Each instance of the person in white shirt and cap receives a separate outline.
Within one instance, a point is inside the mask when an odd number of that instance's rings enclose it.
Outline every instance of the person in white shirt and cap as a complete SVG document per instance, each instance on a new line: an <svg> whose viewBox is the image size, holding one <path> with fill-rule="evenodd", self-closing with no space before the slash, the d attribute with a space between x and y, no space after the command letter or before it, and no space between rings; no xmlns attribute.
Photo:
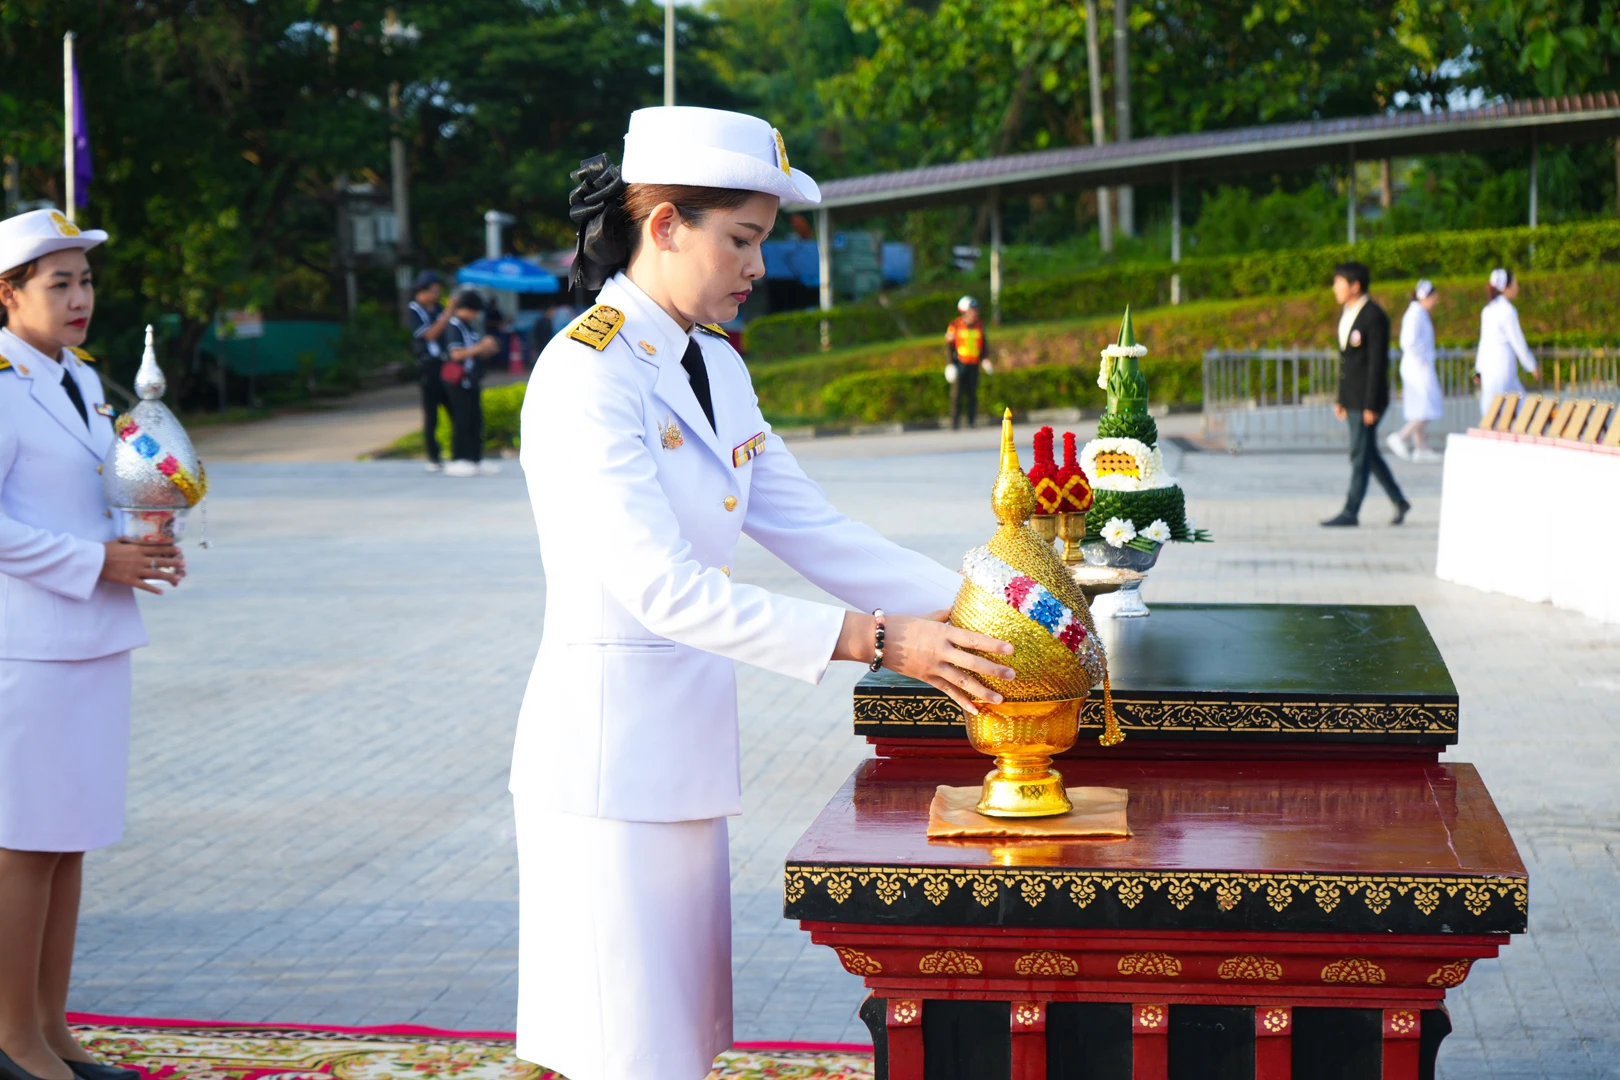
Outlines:
<svg viewBox="0 0 1620 1080"><path fill-rule="evenodd" d="M636 110L630 121L620 173L602 156L581 163L570 211L579 231L574 286L601 294L538 358L522 415L521 457L535 514L547 588L542 641L521 710L511 773L520 868L519 1055L578 1080L701 1080L733 1042L727 821L741 806L736 660L815 683L834 661L853 661L928 680L971 710L973 699L1000 700L976 675L1013 676L1011 669L978 653L1006 655L1011 646L944 622L961 580L957 573L839 514L762 417L745 364L716 324L732 319L764 272L760 244L772 231L780 201L819 202L815 181L790 165L781 136L763 119L691 106ZM744 532L833 596L863 610L779 595L732 578L730 564Z"/></svg>
<svg viewBox="0 0 1620 1080"><path fill-rule="evenodd" d="M115 843L122 835L130 731L131 651L147 642L133 590L159 592L153 581L177 585L184 574L184 560L175 545L125 542L103 493L100 464L115 436L92 357L82 347L94 309L94 285L86 252L106 239L106 232L80 229L55 210L36 210L0 222L0 1078L7 1080L138 1080L138 1073L101 1064L73 1038L65 1019L85 851Z"/></svg>
<svg viewBox="0 0 1620 1080"><path fill-rule="evenodd" d="M1506 267L1491 270L1488 282L1489 300L1482 310L1480 338L1477 349L1475 367L1481 386L1480 408L1482 417L1496 395L1507 393L1523 394L1525 389L1519 379L1517 368L1521 367L1535 378L1540 378L1539 366L1527 343L1513 301L1519 296L1519 280Z"/></svg>
<svg viewBox="0 0 1620 1080"><path fill-rule="evenodd" d="M1436 367L1436 338L1431 313L1438 304L1439 296L1430 280L1424 279L1417 282L1402 320L1399 335L1401 351L1400 369L1404 426L1387 437L1386 443L1396 458L1421 463L1438 463L1442 457L1427 446L1425 425L1443 415L1443 395Z"/></svg>

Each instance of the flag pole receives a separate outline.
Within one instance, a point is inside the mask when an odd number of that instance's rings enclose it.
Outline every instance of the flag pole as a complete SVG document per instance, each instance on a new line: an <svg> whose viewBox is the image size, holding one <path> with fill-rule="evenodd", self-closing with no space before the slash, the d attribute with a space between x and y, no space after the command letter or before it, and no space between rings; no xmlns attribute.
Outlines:
<svg viewBox="0 0 1620 1080"><path fill-rule="evenodd" d="M76 155L74 122L75 110L73 75L74 32L67 31L63 39L64 112L65 215L70 223L76 220Z"/></svg>

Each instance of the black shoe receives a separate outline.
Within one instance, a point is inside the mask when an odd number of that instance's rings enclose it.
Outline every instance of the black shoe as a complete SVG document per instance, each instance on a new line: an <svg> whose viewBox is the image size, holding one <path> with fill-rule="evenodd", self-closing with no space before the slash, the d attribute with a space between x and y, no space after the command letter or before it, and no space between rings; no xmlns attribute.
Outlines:
<svg viewBox="0 0 1620 1080"><path fill-rule="evenodd" d="M1325 527L1353 527L1358 525L1357 517L1341 510L1339 514L1332 518L1322 521L1320 524Z"/></svg>
<svg viewBox="0 0 1620 1080"><path fill-rule="evenodd" d="M20 1066L0 1049L0 1080L41 1080Z"/></svg>
<svg viewBox="0 0 1620 1080"><path fill-rule="evenodd" d="M99 1063L67 1060L67 1064L79 1080L143 1080L143 1074L133 1069Z"/></svg>
<svg viewBox="0 0 1620 1080"><path fill-rule="evenodd" d="M1401 525L1411 508L1411 504L1405 501L1397 502L1395 513L1390 524L1397 526Z"/></svg>

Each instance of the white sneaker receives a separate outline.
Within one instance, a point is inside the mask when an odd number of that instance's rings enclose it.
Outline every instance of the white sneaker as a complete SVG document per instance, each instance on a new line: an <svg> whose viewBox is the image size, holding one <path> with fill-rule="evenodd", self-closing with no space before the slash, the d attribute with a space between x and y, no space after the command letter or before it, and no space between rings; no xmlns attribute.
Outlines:
<svg viewBox="0 0 1620 1080"><path fill-rule="evenodd" d="M1412 453L1410 449L1397 432L1392 432L1386 438L1385 442L1391 453L1399 459L1405 461L1412 461Z"/></svg>
<svg viewBox="0 0 1620 1080"><path fill-rule="evenodd" d="M458 459L450 462L444 466L444 475L451 477L472 477L478 475L478 468L476 464L470 461Z"/></svg>
<svg viewBox="0 0 1620 1080"><path fill-rule="evenodd" d="M1415 463L1424 464L1438 464L1444 461L1443 455L1425 446L1419 446L1413 451L1411 460Z"/></svg>
<svg viewBox="0 0 1620 1080"><path fill-rule="evenodd" d="M430 461L425 464L425 471L429 473L439 473L443 471L443 466L440 462L434 461Z"/></svg>
<svg viewBox="0 0 1620 1080"><path fill-rule="evenodd" d="M497 462L485 459L477 463L477 470L480 475L495 475L501 473L501 465Z"/></svg>

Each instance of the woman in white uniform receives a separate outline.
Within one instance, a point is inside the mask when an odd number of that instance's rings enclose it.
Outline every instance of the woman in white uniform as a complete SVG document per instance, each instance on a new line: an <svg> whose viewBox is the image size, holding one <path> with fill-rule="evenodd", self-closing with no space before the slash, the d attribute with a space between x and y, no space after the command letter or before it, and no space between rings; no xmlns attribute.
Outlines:
<svg viewBox="0 0 1620 1080"><path fill-rule="evenodd" d="M1519 294L1519 282L1509 269L1497 268L1489 276L1489 301L1482 310L1480 338L1477 351L1475 370L1480 380L1481 392L1480 406L1482 417L1496 395L1506 393L1524 394L1524 388L1518 377L1518 366L1539 379L1539 366L1528 346L1513 302Z"/></svg>
<svg viewBox="0 0 1620 1080"><path fill-rule="evenodd" d="M705 109L666 106L634 112L625 141L622 176L602 156L583 163L570 207L579 231L575 287L601 290L597 301L540 354L523 409L521 458L537 523L548 591L542 642L520 716L512 774L522 883L517 1053L577 1080L701 1080L732 1041L729 880L726 817L741 812L735 660L816 683L836 659L924 678L961 702L1000 700L974 677L1012 671L965 648L1005 656L1011 646L943 622L960 583L958 574L838 514L762 418L745 365L715 323L731 320L764 270L759 243L771 234L780 199L819 202L815 182L789 164L780 135L756 117ZM732 579L730 565L744 532L827 592L861 610L784 596Z"/></svg>
<svg viewBox="0 0 1620 1080"><path fill-rule="evenodd" d="M1431 314L1438 303L1438 295L1430 281L1425 279L1417 282L1400 326L1399 339L1401 350L1400 372L1403 394L1404 427L1388 436L1386 442L1392 453L1403 460L1431 464L1441 457L1429 448L1426 441L1426 424L1441 417L1443 413L1443 395L1436 367L1436 337Z"/></svg>
<svg viewBox="0 0 1620 1080"><path fill-rule="evenodd" d="M0 221L0 1077L12 1080L138 1080L139 1073L100 1064L76 1042L64 1021L80 898L83 852L115 843L122 835L130 722L131 650L147 643L133 589L159 592L151 580L178 584L185 571L176 546L123 543L102 492L100 463L115 435L92 359L82 348L93 311L94 289L86 251L107 238L103 231L79 230L57 211L39 210Z"/></svg>

